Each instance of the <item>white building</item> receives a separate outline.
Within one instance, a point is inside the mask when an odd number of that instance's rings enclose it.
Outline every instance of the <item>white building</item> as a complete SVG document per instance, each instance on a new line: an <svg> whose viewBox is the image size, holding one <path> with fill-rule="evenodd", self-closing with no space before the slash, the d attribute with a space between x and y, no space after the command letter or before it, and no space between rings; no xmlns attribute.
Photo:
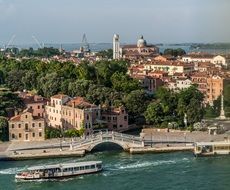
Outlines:
<svg viewBox="0 0 230 190"><path fill-rule="evenodd" d="M178 79L168 82L168 87L169 89L174 91L178 91L188 88L192 85L192 81L189 79L183 78L179 78L181 79Z"/></svg>
<svg viewBox="0 0 230 190"><path fill-rule="evenodd" d="M121 55L120 57L120 48L119 35L118 34L114 34L113 39L113 59L120 59Z"/></svg>
<svg viewBox="0 0 230 190"><path fill-rule="evenodd" d="M190 64L184 64L180 62L171 61L168 61L164 62L151 62L144 65L144 70L151 71L163 71L168 73L169 75L173 75L175 73L188 73L193 71L194 69L194 65Z"/></svg>
<svg viewBox="0 0 230 190"><path fill-rule="evenodd" d="M189 54L191 55L186 55L182 57L182 61L187 63L196 62L209 62L214 64L217 65L227 66L226 59L225 57L219 55L215 56L210 54Z"/></svg>
<svg viewBox="0 0 230 190"><path fill-rule="evenodd" d="M218 55L214 57L213 58L211 62L212 63L216 65L220 65L227 66L226 59L225 57Z"/></svg>

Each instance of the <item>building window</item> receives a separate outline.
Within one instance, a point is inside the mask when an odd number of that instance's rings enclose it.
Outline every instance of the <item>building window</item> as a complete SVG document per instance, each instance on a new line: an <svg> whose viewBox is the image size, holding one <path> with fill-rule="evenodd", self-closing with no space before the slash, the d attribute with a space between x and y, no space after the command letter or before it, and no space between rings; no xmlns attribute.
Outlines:
<svg viewBox="0 0 230 190"><path fill-rule="evenodd" d="M40 113L38 113L38 117L40 117Z"/></svg>
<svg viewBox="0 0 230 190"><path fill-rule="evenodd" d="M114 122L117 118L115 117L113 117Z"/></svg>
<svg viewBox="0 0 230 190"><path fill-rule="evenodd" d="M14 128L14 124L12 124L11 127Z"/></svg>
<svg viewBox="0 0 230 190"><path fill-rule="evenodd" d="M12 139L16 138L15 137L15 134L12 134Z"/></svg>
<svg viewBox="0 0 230 190"><path fill-rule="evenodd" d="M32 133L32 136L35 137L35 133Z"/></svg>
<svg viewBox="0 0 230 190"><path fill-rule="evenodd" d="M28 130L28 123L26 123L25 126L25 130Z"/></svg>
<svg viewBox="0 0 230 190"><path fill-rule="evenodd" d="M113 128L116 129L117 127L117 125L113 125Z"/></svg>
<svg viewBox="0 0 230 190"><path fill-rule="evenodd" d="M21 133L19 133L19 138L21 138Z"/></svg>
<svg viewBox="0 0 230 190"><path fill-rule="evenodd" d="M25 119L26 118L29 116L25 115Z"/></svg>
<svg viewBox="0 0 230 190"><path fill-rule="evenodd" d="M121 128L124 126L122 125L118 126Z"/></svg>
<svg viewBox="0 0 230 190"><path fill-rule="evenodd" d="M39 133L39 137L42 137L42 133L40 131Z"/></svg>
<svg viewBox="0 0 230 190"><path fill-rule="evenodd" d="M41 123L39 123L39 127L41 127ZM55 119L56 119L56 118L55 117Z"/></svg>
<svg viewBox="0 0 230 190"><path fill-rule="evenodd" d="M18 124L18 128L21 128L21 124Z"/></svg>
<svg viewBox="0 0 230 190"><path fill-rule="evenodd" d="M89 120L89 115L87 115L87 120Z"/></svg>
<svg viewBox="0 0 230 190"><path fill-rule="evenodd" d="M38 104L38 109L40 109L40 106Z"/></svg>
<svg viewBox="0 0 230 190"><path fill-rule="evenodd" d="M127 121L127 116L124 116L124 120Z"/></svg>
<svg viewBox="0 0 230 190"><path fill-rule="evenodd" d="M35 127L35 123L32 123L32 127Z"/></svg>

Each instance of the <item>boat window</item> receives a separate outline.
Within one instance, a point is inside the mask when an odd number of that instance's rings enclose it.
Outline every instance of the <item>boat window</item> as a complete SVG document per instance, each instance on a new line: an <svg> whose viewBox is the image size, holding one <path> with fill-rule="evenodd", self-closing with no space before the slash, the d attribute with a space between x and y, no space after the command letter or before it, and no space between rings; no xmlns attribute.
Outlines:
<svg viewBox="0 0 230 190"><path fill-rule="evenodd" d="M95 169L95 165L91 165L90 167L91 169Z"/></svg>
<svg viewBox="0 0 230 190"><path fill-rule="evenodd" d="M82 166L81 165L80 170L84 170L84 166Z"/></svg>
<svg viewBox="0 0 230 190"><path fill-rule="evenodd" d="M74 171L78 171L79 169L79 167L74 167Z"/></svg>
<svg viewBox="0 0 230 190"><path fill-rule="evenodd" d="M101 164L97 164L96 166L99 170L102 166Z"/></svg>
<svg viewBox="0 0 230 190"><path fill-rule="evenodd" d="M63 172L67 172L68 170L67 169L69 168L65 168L64 167Z"/></svg>
<svg viewBox="0 0 230 190"><path fill-rule="evenodd" d="M85 169L90 169L90 166L85 166Z"/></svg>

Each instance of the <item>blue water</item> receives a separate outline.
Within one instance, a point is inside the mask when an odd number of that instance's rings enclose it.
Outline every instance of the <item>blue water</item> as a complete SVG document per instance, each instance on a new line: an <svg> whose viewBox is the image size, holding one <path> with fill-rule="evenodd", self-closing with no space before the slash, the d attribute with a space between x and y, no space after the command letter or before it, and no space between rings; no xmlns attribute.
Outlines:
<svg viewBox="0 0 230 190"><path fill-rule="evenodd" d="M79 189L90 190L124 190L162 190L166 189L175 190L228 190L230 189L230 156L225 156L221 157L197 158L193 157L192 153L181 153L159 154L131 155L125 152L101 152L97 153L91 154L81 158L49 159L30 161L26 161L0 162L0 190L30 190L34 189L53 190L75 190ZM33 165L47 164L63 162L84 161L86 160L102 160L105 170L101 173L82 176L64 180L32 182L15 182L14 177L15 173Z"/></svg>

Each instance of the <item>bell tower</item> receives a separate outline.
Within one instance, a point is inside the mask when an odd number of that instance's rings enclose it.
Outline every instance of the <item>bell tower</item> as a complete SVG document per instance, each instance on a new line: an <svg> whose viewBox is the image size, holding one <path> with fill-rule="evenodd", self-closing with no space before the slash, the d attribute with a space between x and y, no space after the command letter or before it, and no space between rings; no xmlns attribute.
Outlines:
<svg viewBox="0 0 230 190"><path fill-rule="evenodd" d="M120 59L120 48L119 35L118 34L114 34L113 39L113 59Z"/></svg>

